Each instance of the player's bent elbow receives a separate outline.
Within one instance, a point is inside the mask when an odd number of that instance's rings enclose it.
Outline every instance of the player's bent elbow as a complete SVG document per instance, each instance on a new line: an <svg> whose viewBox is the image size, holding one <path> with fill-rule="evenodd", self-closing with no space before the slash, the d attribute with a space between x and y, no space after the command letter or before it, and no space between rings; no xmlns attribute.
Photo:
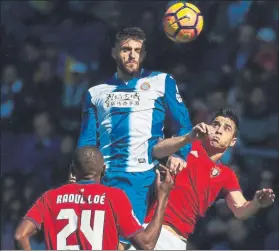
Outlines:
<svg viewBox="0 0 279 251"><path fill-rule="evenodd" d="M20 232L17 231L14 236L14 242L17 247L21 242L23 242L24 239L26 239L26 236Z"/></svg>
<svg viewBox="0 0 279 251"><path fill-rule="evenodd" d="M139 243L140 242L136 242L138 243L133 245L138 248L136 249L138 250L154 250L156 244L152 242L146 241L142 241Z"/></svg>
<svg viewBox="0 0 279 251"><path fill-rule="evenodd" d="M155 247L156 243L151 239L147 236L146 235L145 231L141 232L135 236L131 238L131 241L132 243L137 249L142 250L153 250Z"/></svg>
<svg viewBox="0 0 279 251"><path fill-rule="evenodd" d="M14 239L17 243L18 242L24 238L25 237L23 233L20 231L16 230L15 234L14 235Z"/></svg>
<svg viewBox="0 0 279 251"><path fill-rule="evenodd" d="M147 250L154 250L155 246L155 243L147 243L149 242L145 243L142 247L142 249Z"/></svg>

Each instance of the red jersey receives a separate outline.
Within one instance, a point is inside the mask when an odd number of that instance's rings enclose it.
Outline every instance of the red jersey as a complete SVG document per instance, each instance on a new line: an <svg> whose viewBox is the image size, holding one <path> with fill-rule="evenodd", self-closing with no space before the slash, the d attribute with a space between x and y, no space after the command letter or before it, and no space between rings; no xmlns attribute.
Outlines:
<svg viewBox="0 0 279 251"><path fill-rule="evenodd" d="M24 218L30 220L36 225L38 229L44 228L45 243L48 250L117 250L119 234L128 239L143 229L134 214L129 200L123 191L119 189L107 187L100 184L93 184L86 181L74 184L68 184L53 190L48 191L40 197L28 212Z"/></svg>
<svg viewBox="0 0 279 251"><path fill-rule="evenodd" d="M198 218L204 216L207 210L213 203L219 194L221 192L225 197L228 192L236 190L240 190L239 182L234 172L229 167L219 164L214 163L208 156L200 141L195 141L192 145L192 149L187 158L187 167L176 175L174 188L171 190L164 218L164 224L172 226L178 231L180 235L186 238L192 233L196 224ZM149 211L145 220L146 224L150 222L154 213L155 205L153 205Z"/></svg>

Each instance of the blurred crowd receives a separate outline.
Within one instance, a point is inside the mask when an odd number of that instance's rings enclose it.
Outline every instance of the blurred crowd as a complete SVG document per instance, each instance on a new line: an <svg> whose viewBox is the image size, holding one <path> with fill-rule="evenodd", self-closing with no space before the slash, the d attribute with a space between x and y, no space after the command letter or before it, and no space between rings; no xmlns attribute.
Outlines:
<svg viewBox="0 0 279 251"><path fill-rule="evenodd" d="M1 235L1 249L13 249L13 235L16 224L37 197L45 190L66 182L71 156L76 144L80 126L83 95L87 88L102 82L115 71L115 65L110 55L111 38L119 27L137 25L144 29L148 37L147 44L148 55L144 67L153 70L159 70L173 74L190 113L194 124L203 121L207 122L214 110L226 105L231 105L236 109L240 118L240 127L238 147L227 152L221 161L231 166L239 176L242 188L248 199L252 199L255 189L271 186L279 197L278 142L278 105L277 101L278 87L277 59L278 51L278 2L266 1L190 1L199 7L205 19L203 33L194 41L187 44L177 44L169 40L164 34L161 23L163 14L170 2L162 1L56 1L47 1L3 1L1 9L1 31L2 43L0 55L2 63L1 88L1 182L2 186ZM255 217L243 222L234 218L221 198L210 209L205 219L200 220L194 235L189 238L188 249L279 249L279 206L278 201L269 209L263 210ZM43 249L43 237L40 235L32 240L33 249Z"/></svg>

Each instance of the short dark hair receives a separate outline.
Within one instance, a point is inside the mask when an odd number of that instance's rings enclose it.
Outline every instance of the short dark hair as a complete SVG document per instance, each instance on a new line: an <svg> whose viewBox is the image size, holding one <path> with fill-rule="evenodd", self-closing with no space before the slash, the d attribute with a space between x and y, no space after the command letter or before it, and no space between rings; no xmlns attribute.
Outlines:
<svg viewBox="0 0 279 251"><path fill-rule="evenodd" d="M98 148L94 146L83 146L85 147L80 147L75 151L74 156L74 166L77 171L81 174L84 175L97 174L101 173L104 163L103 155L102 154Z"/></svg>
<svg viewBox="0 0 279 251"><path fill-rule="evenodd" d="M222 108L216 112L215 113L211 121L212 122L215 118L219 116L231 119L235 124L236 125L236 129L239 130L239 122L238 117L234 109L230 107L224 107Z"/></svg>
<svg viewBox="0 0 279 251"><path fill-rule="evenodd" d="M131 39L145 42L146 38L145 32L140 28L138 27L126 27L117 32L117 33L115 37L114 46L115 44L128 39Z"/></svg>

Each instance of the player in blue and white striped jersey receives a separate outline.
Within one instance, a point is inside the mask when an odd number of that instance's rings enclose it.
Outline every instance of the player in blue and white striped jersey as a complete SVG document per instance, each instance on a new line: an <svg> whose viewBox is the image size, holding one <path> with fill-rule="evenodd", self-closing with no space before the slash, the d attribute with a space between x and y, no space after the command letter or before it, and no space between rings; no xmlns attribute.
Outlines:
<svg viewBox="0 0 279 251"><path fill-rule="evenodd" d="M153 168L158 162L152 155L152 148L160 139L164 137L163 132L164 125L167 120L171 126L171 132L174 136L183 135L191 131L192 127L188 112L180 96L175 80L168 74L160 72L153 72L142 69L141 65L145 57L145 34L140 28L130 27L117 33L112 55L116 61L117 71L112 78L101 84L88 89L85 105L83 111L82 126L78 146L95 145L99 147L104 157L107 169L103 181L105 185L116 187L124 190L131 201L135 213L142 224L146 213L149 190L155 179L155 173ZM184 159L190 150L190 145L183 148L168 160L167 164L169 168L176 169L185 165Z"/></svg>

